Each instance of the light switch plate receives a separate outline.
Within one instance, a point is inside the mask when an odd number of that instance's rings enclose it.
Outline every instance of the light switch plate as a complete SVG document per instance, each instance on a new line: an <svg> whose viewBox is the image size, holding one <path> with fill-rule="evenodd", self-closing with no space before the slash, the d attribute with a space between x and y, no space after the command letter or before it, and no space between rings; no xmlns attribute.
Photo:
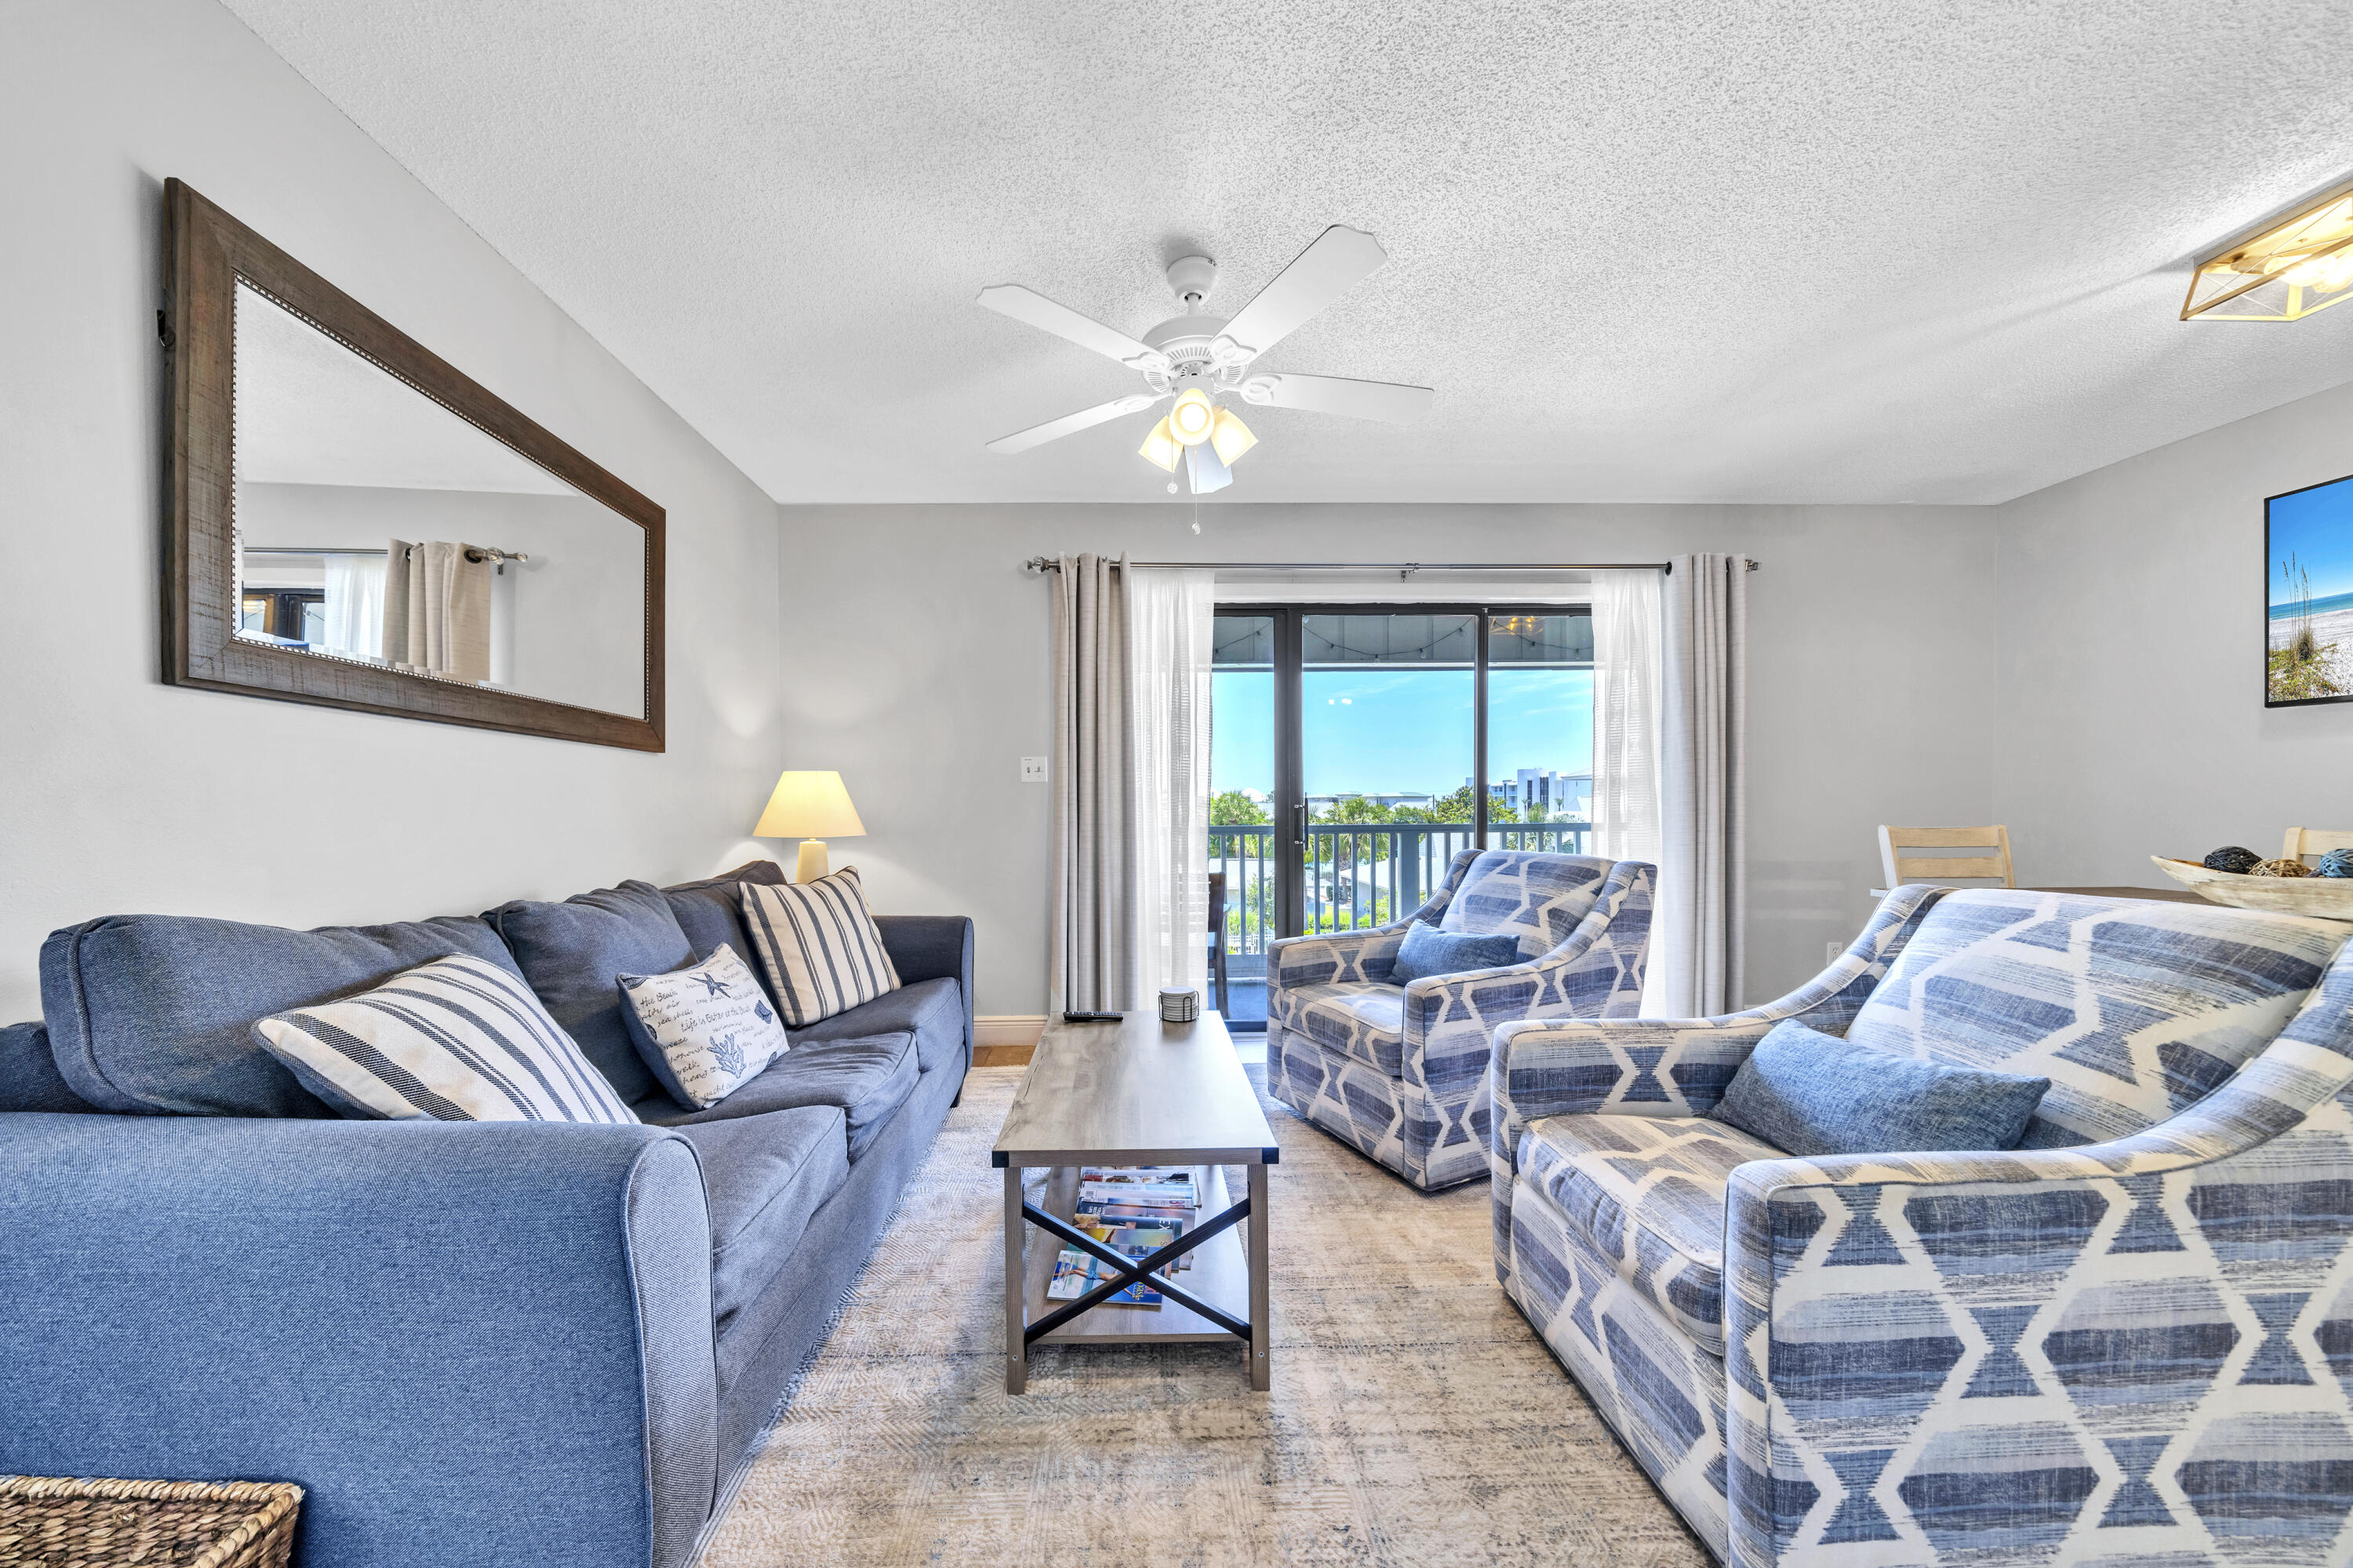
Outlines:
<svg viewBox="0 0 2353 1568"><path fill-rule="evenodd" d="M1048 758L1044 757L1024 757L1020 758L1021 779L1025 782L1046 782L1048 778Z"/></svg>

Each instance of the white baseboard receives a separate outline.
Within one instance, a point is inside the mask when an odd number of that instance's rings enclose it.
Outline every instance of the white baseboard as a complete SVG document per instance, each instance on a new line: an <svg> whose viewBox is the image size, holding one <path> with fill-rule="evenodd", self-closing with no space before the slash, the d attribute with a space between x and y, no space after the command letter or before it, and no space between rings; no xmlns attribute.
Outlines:
<svg viewBox="0 0 2353 1568"><path fill-rule="evenodd" d="M985 1015L975 1018L975 1047L1006 1046L1014 1047L1034 1047L1039 1040L1047 1022L1046 1015Z"/></svg>

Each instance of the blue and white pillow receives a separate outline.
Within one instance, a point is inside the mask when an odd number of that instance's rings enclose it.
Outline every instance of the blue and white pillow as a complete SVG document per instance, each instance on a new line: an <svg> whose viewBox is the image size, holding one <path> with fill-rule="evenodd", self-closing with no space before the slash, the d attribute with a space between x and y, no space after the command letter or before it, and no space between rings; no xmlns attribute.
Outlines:
<svg viewBox="0 0 2353 1568"><path fill-rule="evenodd" d="M789 1026L798 1028L816 1023L901 988L900 980L867 906L856 868L849 867L807 884L777 885L744 883L740 891L745 924Z"/></svg>
<svg viewBox="0 0 2353 1568"><path fill-rule="evenodd" d="M259 1042L315 1095L351 1117L362 1118L634 1123L638 1120L520 977L482 959L454 954L406 971L371 991L341 1000L282 1012L253 1025Z"/></svg>
<svg viewBox="0 0 2353 1568"><path fill-rule="evenodd" d="M619 975L622 1020L641 1059L677 1100L698 1109L717 1104L788 1049L785 1030L749 968L723 943L707 959L662 975Z"/></svg>

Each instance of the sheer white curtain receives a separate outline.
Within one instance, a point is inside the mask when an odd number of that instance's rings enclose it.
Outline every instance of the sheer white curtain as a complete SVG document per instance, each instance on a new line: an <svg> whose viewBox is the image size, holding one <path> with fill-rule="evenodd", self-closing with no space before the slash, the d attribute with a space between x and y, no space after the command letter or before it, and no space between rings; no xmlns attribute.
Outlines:
<svg viewBox="0 0 2353 1568"><path fill-rule="evenodd" d="M386 558L365 555L330 555L325 557L323 616L325 645L330 651L350 656L373 659L381 657L386 571Z"/></svg>
<svg viewBox="0 0 2353 1568"><path fill-rule="evenodd" d="M1134 793L1133 746L1135 720L1128 680L1131 658L1125 563L1091 555L1060 556L1056 582L1053 932L1050 947L1050 1006L1055 1011L1122 1011L1135 1005L1137 947L1131 874L1137 854L1131 805Z"/></svg>
<svg viewBox="0 0 2353 1568"><path fill-rule="evenodd" d="M1594 853L1614 859L1657 863L1660 853L1660 688L1662 665L1660 577L1654 570L1596 572L1592 578L1595 659L1593 788Z"/></svg>
<svg viewBox="0 0 2353 1568"><path fill-rule="evenodd" d="M1126 571L1132 655L1131 682L1134 716L1135 924L1139 940L1137 1006L1152 1005L1150 992L1164 985L1200 990L1206 982L1207 860L1214 581L1213 572L1152 569Z"/></svg>
<svg viewBox="0 0 2353 1568"><path fill-rule="evenodd" d="M1745 736L1746 560L1739 556L1702 555L1677 556L1662 586L1662 853L1649 995L1662 1012L1675 1016L1713 1016L1742 1005L1745 979Z"/></svg>

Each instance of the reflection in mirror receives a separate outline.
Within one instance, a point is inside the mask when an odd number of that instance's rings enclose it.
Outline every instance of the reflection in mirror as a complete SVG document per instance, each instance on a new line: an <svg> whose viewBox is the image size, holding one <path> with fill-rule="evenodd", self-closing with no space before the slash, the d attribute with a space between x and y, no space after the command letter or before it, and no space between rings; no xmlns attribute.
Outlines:
<svg viewBox="0 0 2353 1568"><path fill-rule="evenodd" d="M459 682L635 717L646 716L646 535L637 524L590 498L239 281L234 302L234 436L237 638L329 659L371 662L434 680Z"/></svg>

